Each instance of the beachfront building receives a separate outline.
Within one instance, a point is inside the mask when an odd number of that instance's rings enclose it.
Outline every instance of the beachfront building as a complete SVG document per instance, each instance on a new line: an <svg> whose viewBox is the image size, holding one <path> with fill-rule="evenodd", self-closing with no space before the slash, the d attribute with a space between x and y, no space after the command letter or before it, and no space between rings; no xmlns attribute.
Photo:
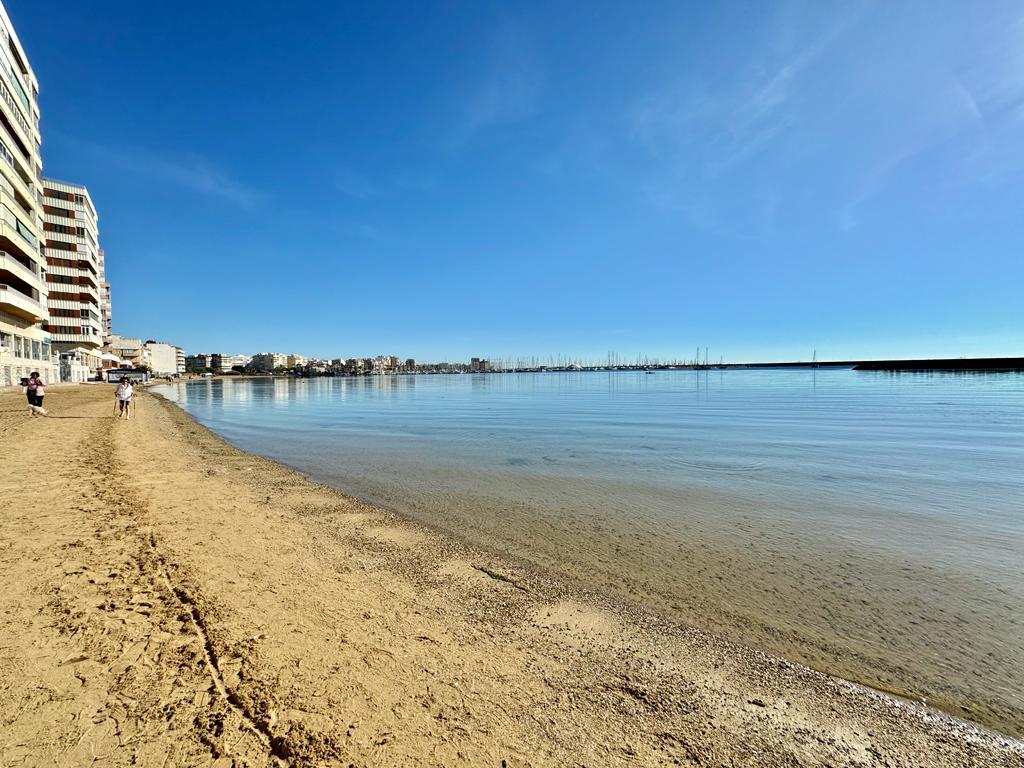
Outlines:
<svg viewBox="0 0 1024 768"><path fill-rule="evenodd" d="M184 368L184 355L181 349L173 345L152 340L148 340L142 345L143 363L154 376L176 376L179 372L179 355Z"/></svg>
<svg viewBox="0 0 1024 768"><path fill-rule="evenodd" d="M253 355L247 367L254 372L261 373L271 372L277 369L287 367L288 363L288 356L278 353L268 352L264 352Z"/></svg>
<svg viewBox="0 0 1024 768"><path fill-rule="evenodd" d="M247 355L218 353L213 353L209 355L209 366L213 371L228 372L233 370L237 367L244 367L250 364L251 357Z"/></svg>
<svg viewBox="0 0 1024 768"><path fill-rule="evenodd" d="M16 384L33 371L39 371L47 381L59 380L59 362L51 347L50 335L41 325L48 320L45 254L43 248L41 135L39 130L38 83L5 8L0 3L0 387Z"/></svg>
<svg viewBox="0 0 1024 768"><path fill-rule="evenodd" d="M100 247L97 251L98 255L100 286L100 301L102 333L104 338L112 333L112 309L111 290L110 283L106 280L105 263L105 251Z"/></svg>
<svg viewBox="0 0 1024 768"><path fill-rule="evenodd" d="M295 368L303 366L309 361L305 356L295 354L291 354L287 356L286 366L290 368Z"/></svg>
<svg viewBox="0 0 1024 768"><path fill-rule="evenodd" d="M145 365L145 357L141 339L125 337L112 333L106 340L103 351L112 355L116 356L121 365L133 368L138 368Z"/></svg>
<svg viewBox="0 0 1024 768"><path fill-rule="evenodd" d="M186 356L185 361L186 371L197 373L204 372L211 367L210 355L200 353Z"/></svg>
<svg viewBox="0 0 1024 768"><path fill-rule="evenodd" d="M100 369L104 333L101 290L104 280L99 259L97 214L87 188L81 185L49 179L43 179L43 221L47 270L46 277L48 292L48 320L44 327L49 331L54 348L61 354L74 352L73 357L94 370Z"/></svg>

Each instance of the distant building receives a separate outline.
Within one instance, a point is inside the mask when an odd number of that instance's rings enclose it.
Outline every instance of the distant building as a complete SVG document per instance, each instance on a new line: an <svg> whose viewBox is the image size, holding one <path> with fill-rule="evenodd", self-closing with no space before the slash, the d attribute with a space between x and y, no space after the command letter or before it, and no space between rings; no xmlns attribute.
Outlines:
<svg viewBox="0 0 1024 768"><path fill-rule="evenodd" d="M105 250L99 247L97 251L98 256L100 287L100 310L101 316L102 334L104 338L112 332L112 303L110 283L106 280L105 263Z"/></svg>
<svg viewBox="0 0 1024 768"><path fill-rule="evenodd" d="M216 372L227 372L232 370L237 366L247 366L250 362L251 358L246 355L219 353L211 353L207 356L210 369Z"/></svg>
<svg viewBox="0 0 1024 768"><path fill-rule="evenodd" d="M149 368L154 376L175 376L178 372L179 348L170 344L148 340L142 345L144 365Z"/></svg>
<svg viewBox="0 0 1024 768"><path fill-rule="evenodd" d="M142 367L145 363L141 339L124 337L112 333L106 340L103 351L116 355L125 366L135 368Z"/></svg>
<svg viewBox="0 0 1024 768"><path fill-rule="evenodd" d="M247 367L256 372L271 372L279 368L283 368L287 367L288 357L282 354L271 352L264 352L253 355Z"/></svg>
<svg viewBox="0 0 1024 768"><path fill-rule="evenodd" d="M185 357L185 361L186 371L191 372L203 372L210 368L210 356L206 354L194 354Z"/></svg>
<svg viewBox="0 0 1024 768"><path fill-rule="evenodd" d="M293 368L304 366L308 362L307 358L301 355L292 354L287 356L286 361L286 367Z"/></svg>

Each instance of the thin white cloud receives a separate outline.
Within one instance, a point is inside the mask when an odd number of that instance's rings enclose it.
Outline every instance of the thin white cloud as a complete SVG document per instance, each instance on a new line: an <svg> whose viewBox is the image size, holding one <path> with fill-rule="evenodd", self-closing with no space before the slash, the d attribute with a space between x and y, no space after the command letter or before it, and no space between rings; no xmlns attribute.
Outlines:
<svg viewBox="0 0 1024 768"><path fill-rule="evenodd" d="M802 48L786 57L782 63L744 81L715 89L691 78L649 95L633 107L628 117L631 138L642 142L657 154L672 156L699 150L701 167L689 170L711 177L723 175L756 155L789 126L792 120L788 108L798 92L799 79L830 47L834 41L851 22L852 17L843 17Z"/></svg>
<svg viewBox="0 0 1024 768"><path fill-rule="evenodd" d="M438 185L434 177L426 174L420 175L405 172L397 174L382 173L379 178L374 178L347 167L342 167L335 170L334 186L341 193L358 202L366 202L407 193L421 193L434 191Z"/></svg>
<svg viewBox="0 0 1024 768"><path fill-rule="evenodd" d="M458 111L458 125L454 132L456 143L463 143L479 132L488 128L517 122L534 115L543 88L544 77L535 45L525 28L502 15L498 20L496 29L480 68L482 73L480 79L469 87L460 100Z"/></svg>
<svg viewBox="0 0 1024 768"><path fill-rule="evenodd" d="M169 184L207 196L224 200L241 207L251 207L265 198L264 193L236 179L203 156L193 153L160 153L150 149L137 147L117 148L63 137L68 141L77 145L109 167L155 184Z"/></svg>

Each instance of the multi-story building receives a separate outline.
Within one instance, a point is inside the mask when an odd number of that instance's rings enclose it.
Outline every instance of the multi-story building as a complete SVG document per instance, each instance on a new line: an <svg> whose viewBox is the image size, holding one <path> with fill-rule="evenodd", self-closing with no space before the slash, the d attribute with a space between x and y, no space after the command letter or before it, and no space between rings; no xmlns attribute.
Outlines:
<svg viewBox="0 0 1024 768"><path fill-rule="evenodd" d="M100 358L104 335L102 289L104 281L100 264L96 210L87 189L81 185L44 178L43 218L46 241L46 253L49 320L44 326L50 333L54 348L61 354L74 352L87 366L95 370L101 367Z"/></svg>
<svg viewBox="0 0 1024 768"><path fill-rule="evenodd" d="M53 352L49 335L41 326L48 318L45 254L43 250L41 133L39 129L38 82L5 8L0 2L0 386L15 384L36 369L48 381L59 380L58 358Z"/></svg>
<svg viewBox="0 0 1024 768"><path fill-rule="evenodd" d="M142 346L144 364L154 376L175 376L178 372L179 353L182 353L182 363L184 363L182 350L174 345L158 342L154 340L147 340Z"/></svg>
<svg viewBox="0 0 1024 768"><path fill-rule="evenodd" d="M238 354L216 353L210 353L206 355L196 355L191 357L196 358L205 358L207 365L202 367L207 367L216 372L228 372L239 366L243 367L249 365L252 358L248 355ZM273 363L272 359L269 363Z"/></svg>
<svg viewBox="0 0 1024 768"><path fill-rule="evenodd" d="M145 355L141 339L124 337L112 333L106 340L104 350L116 356L122 365L138 368L146 364Z"/></svg>
<svg viewBox="0 0 1024 768"><path fill-rule="evenodd" d="M270 372L276 369L287 367L288 360L286 355L270 352L258 353L252 357L248 365L253 371L260 372Z"/></svg>
<svg viewBox="0 0 1024 768"><path fill-rule="evenodd" d="M106 337L112 333L112 304L110 283L106 280L105 261L105 251L100 247L97 252L99 265L101 323L103 330L103 336Z"/></svg>
<svg viewBox="0 0 1024 768"><path fill-rule="evenodd" d="M211 356L206 354L194 354L185 357L186 370L193 372L203 372L212 367L211 364Z"/></svg>

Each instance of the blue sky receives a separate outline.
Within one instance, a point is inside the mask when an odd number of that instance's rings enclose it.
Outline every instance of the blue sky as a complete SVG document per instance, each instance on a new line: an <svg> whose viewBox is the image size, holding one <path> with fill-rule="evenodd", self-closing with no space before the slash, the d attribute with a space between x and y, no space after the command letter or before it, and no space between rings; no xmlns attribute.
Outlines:
<svg viewBox="0 0 1024 768"><path fill-rule="evenodd" d="M189 351L292 351L328 357L390 353L427 359L550 354L685 357L699 344L728 360L883 357L1024 354L1024 9L1016 2L791 3L413 2L84 2L4 0L41 82L45 174L87 184L96 200L113 291L115 331L179 343Z"/></svg>

